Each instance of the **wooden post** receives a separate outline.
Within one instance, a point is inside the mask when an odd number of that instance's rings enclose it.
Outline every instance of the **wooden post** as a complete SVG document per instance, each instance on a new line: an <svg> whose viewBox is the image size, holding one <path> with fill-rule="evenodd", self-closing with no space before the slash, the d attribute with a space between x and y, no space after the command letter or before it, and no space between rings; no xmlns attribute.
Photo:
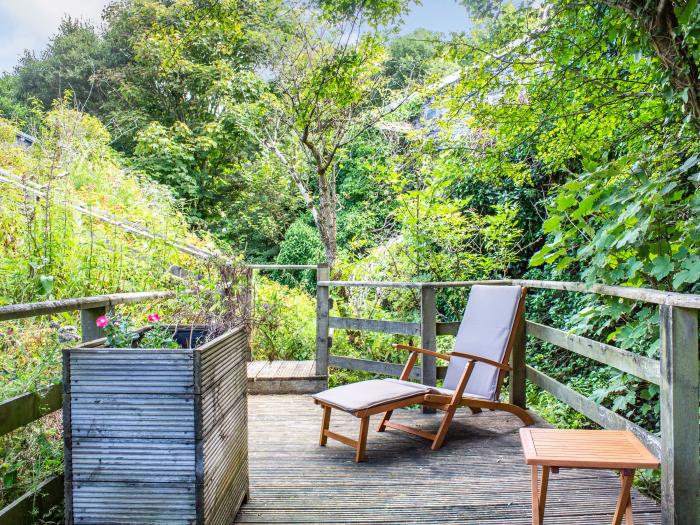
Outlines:
<svg viewBox="0 0 700 525"><path fill-rule="evenodd" d="M428 350L437 351L436 326L437 316L435 288L427 286L421 286L421 347ZM422 355L421 374L422 384L429 386L435 386L437 377L436 366L436 360L434 356ZM423 406L423 413L434 413L435 409Z"/></svg>
<svg viewBox="0 0 700 525"><path fill-rule="evenodd" d="M699 516L698 503L700 468L698 454L698 315L696 310L664 305L660 306L661 373L661 482L662 524L667 525L697 525Z"/></svg>
<svg viewBox="0 0 700 525"><path fill-rule="evenodd" d="M513 335L514 340L511 352L511 366L509 392L509 402L522 408L526 409L526 338L524 312L522 322L518 322Z"/></svg>
<svg viewBox="0 0 700 525"><path fill-rule="evenodd" d="M329 287L318 284L320 281L326 281L330 279L330 270L328 264L319 264L317 268L317 305L316 341L316 352L315 367L316 375L326 377L328 373L329 349Z"/></svg>
<svg viewBox="0 0 700 525"><path fill-rule="evenodd" d="M104 331L96 325L96 320L107 313L106 307L96 307L98 308L81 309L81 319L82 341L85 342L90 341L104 337Z"/></svg>
<svg viewBox="0 0 700 525"><path fill-rule="evenodd" d="M252 343L254 336L255 325L253 321L255 316L255 269L248 266L245 273L245 285L244 300L245 302L243 314L245 328L248 335L248 347L246 353L246 359L248 362L253 361L252 350Z"/></svg>

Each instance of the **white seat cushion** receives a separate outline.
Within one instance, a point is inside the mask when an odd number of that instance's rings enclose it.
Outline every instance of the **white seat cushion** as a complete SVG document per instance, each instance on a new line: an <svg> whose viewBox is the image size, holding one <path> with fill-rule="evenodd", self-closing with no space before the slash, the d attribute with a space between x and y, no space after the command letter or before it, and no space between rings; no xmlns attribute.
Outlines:
<svg viewBox="0 0 700 525"><path fill-rule="evenodd" d="M451 396L454 394L454 390L446 388L434 387L424 387L428 388L430 393ZM398 383L403 384L421 387L425 385L414 383L408 381L397 379L390 378L384 380ZM477 394L472 394L465 391L462 396L464 398L470 398L482 399L486 400L486 398Z"/></svg>
<svg viewBox="0 0 700 525"><path fill-rule="evenodd" d="M389 378L384 380L405 385L409 385L415 387L423 387L428 389L430 393L435 394L448 395L450 396L454 394L454 390L444 388L434 387L428 387L418 383L414 383L409 381L391 378Z"/></svg>
<svg viewBox="0 0 700 525"><path fill-rule="evenodd" d="M368 380L332 388L311 396L318 401L347 412L354 412L378 406L383 404L408 398L423 393L429 393L430 389L422 385L408 382L403 383L386 380Z"/></svg>
<svg viewBox="0 0 700 525"><path fill-rule="evenodd" d="M475 285L471 289L467 305L458 332L455 343L455 351L487 358L498 363L503 361L509 340L516 318L519 303L523 292L522 288L517 286ZM500 368L477 361L465 389L465 396L494 400L496 397ZM450 361L444 382L444 386L449 389L455 389L469 360L461 357L453 356Z"/></svg>

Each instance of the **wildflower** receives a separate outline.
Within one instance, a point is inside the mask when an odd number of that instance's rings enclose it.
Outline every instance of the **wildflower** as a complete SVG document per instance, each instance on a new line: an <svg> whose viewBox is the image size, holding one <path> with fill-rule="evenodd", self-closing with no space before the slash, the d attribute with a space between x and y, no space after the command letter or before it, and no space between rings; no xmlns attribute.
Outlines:
<svg viewBox="0 0 700 525"><path fill-rule="evenodd" d="M96 324L99 328L103 328L107 326L109 324L109 320L107 316L104 315L99 317L96 320Z"/></svg>
<svg viewBox="0 0 700 525"><path fill-rule="evenodd" d="M152 323L157 322L159 322L161 319L162 318L158 315L160 314L149 314L148 317L148 321Z"/></svg>

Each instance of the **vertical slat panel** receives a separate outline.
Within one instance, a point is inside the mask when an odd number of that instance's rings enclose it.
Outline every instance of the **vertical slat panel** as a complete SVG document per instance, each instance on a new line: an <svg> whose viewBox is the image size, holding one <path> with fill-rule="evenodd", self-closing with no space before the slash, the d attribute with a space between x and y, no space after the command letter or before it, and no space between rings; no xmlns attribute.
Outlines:
<svg viewBox="0 0 700 525"><path fill-rule="evenodd" d="M247 415L247 355L248 341L247 332L242 328L233 331L224 339L200 352L201 356L201 430L202 437L197 448L201 464L201 500L197 503L202 515L197 522L209 525L229 524L233 522L240 506L248 494L248 438Z"/></svg>
<svg viewBox="0 0 700 525"><path fill-rule="evenodd" d="M67 524L96 524L115 523L171 525L177 523L192 524L196 517L195 420L194 416L195 380L193 350L109 349L92 347L67 350L64 354L65 372L64 378L66 430L65 441Z"/></svg>
<svg viewBox="0 0 700 525"><path fill-rule="evenodd" d="M698 311L665 305L660 307L661 369L661 432L662 508L664 525L697 525L699 517L698 498L700 471L698 451Z"/></svg>

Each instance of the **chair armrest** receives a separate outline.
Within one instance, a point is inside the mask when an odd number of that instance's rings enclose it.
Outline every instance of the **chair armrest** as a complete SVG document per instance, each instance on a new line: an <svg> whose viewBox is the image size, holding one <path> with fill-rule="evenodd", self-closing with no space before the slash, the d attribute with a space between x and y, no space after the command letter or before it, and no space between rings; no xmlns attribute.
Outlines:
<svg viewBox="0 0 700 525"><path fill-rule="evenodd" d="M394 343L392 346L396 349L408 350L409 351L437 357L446 360L450 360L450 355L444 354L421 348L408 345Z"/></svg>
<svg viewBox="0 0 700 525"><path fill-rule="evenodd" d="M458 352L453 351L449 355L460 357L479 362L493 366L506 371L510 371L511 367L506 364L496 362L487 358L482 357L474 355Z"/></svg>

